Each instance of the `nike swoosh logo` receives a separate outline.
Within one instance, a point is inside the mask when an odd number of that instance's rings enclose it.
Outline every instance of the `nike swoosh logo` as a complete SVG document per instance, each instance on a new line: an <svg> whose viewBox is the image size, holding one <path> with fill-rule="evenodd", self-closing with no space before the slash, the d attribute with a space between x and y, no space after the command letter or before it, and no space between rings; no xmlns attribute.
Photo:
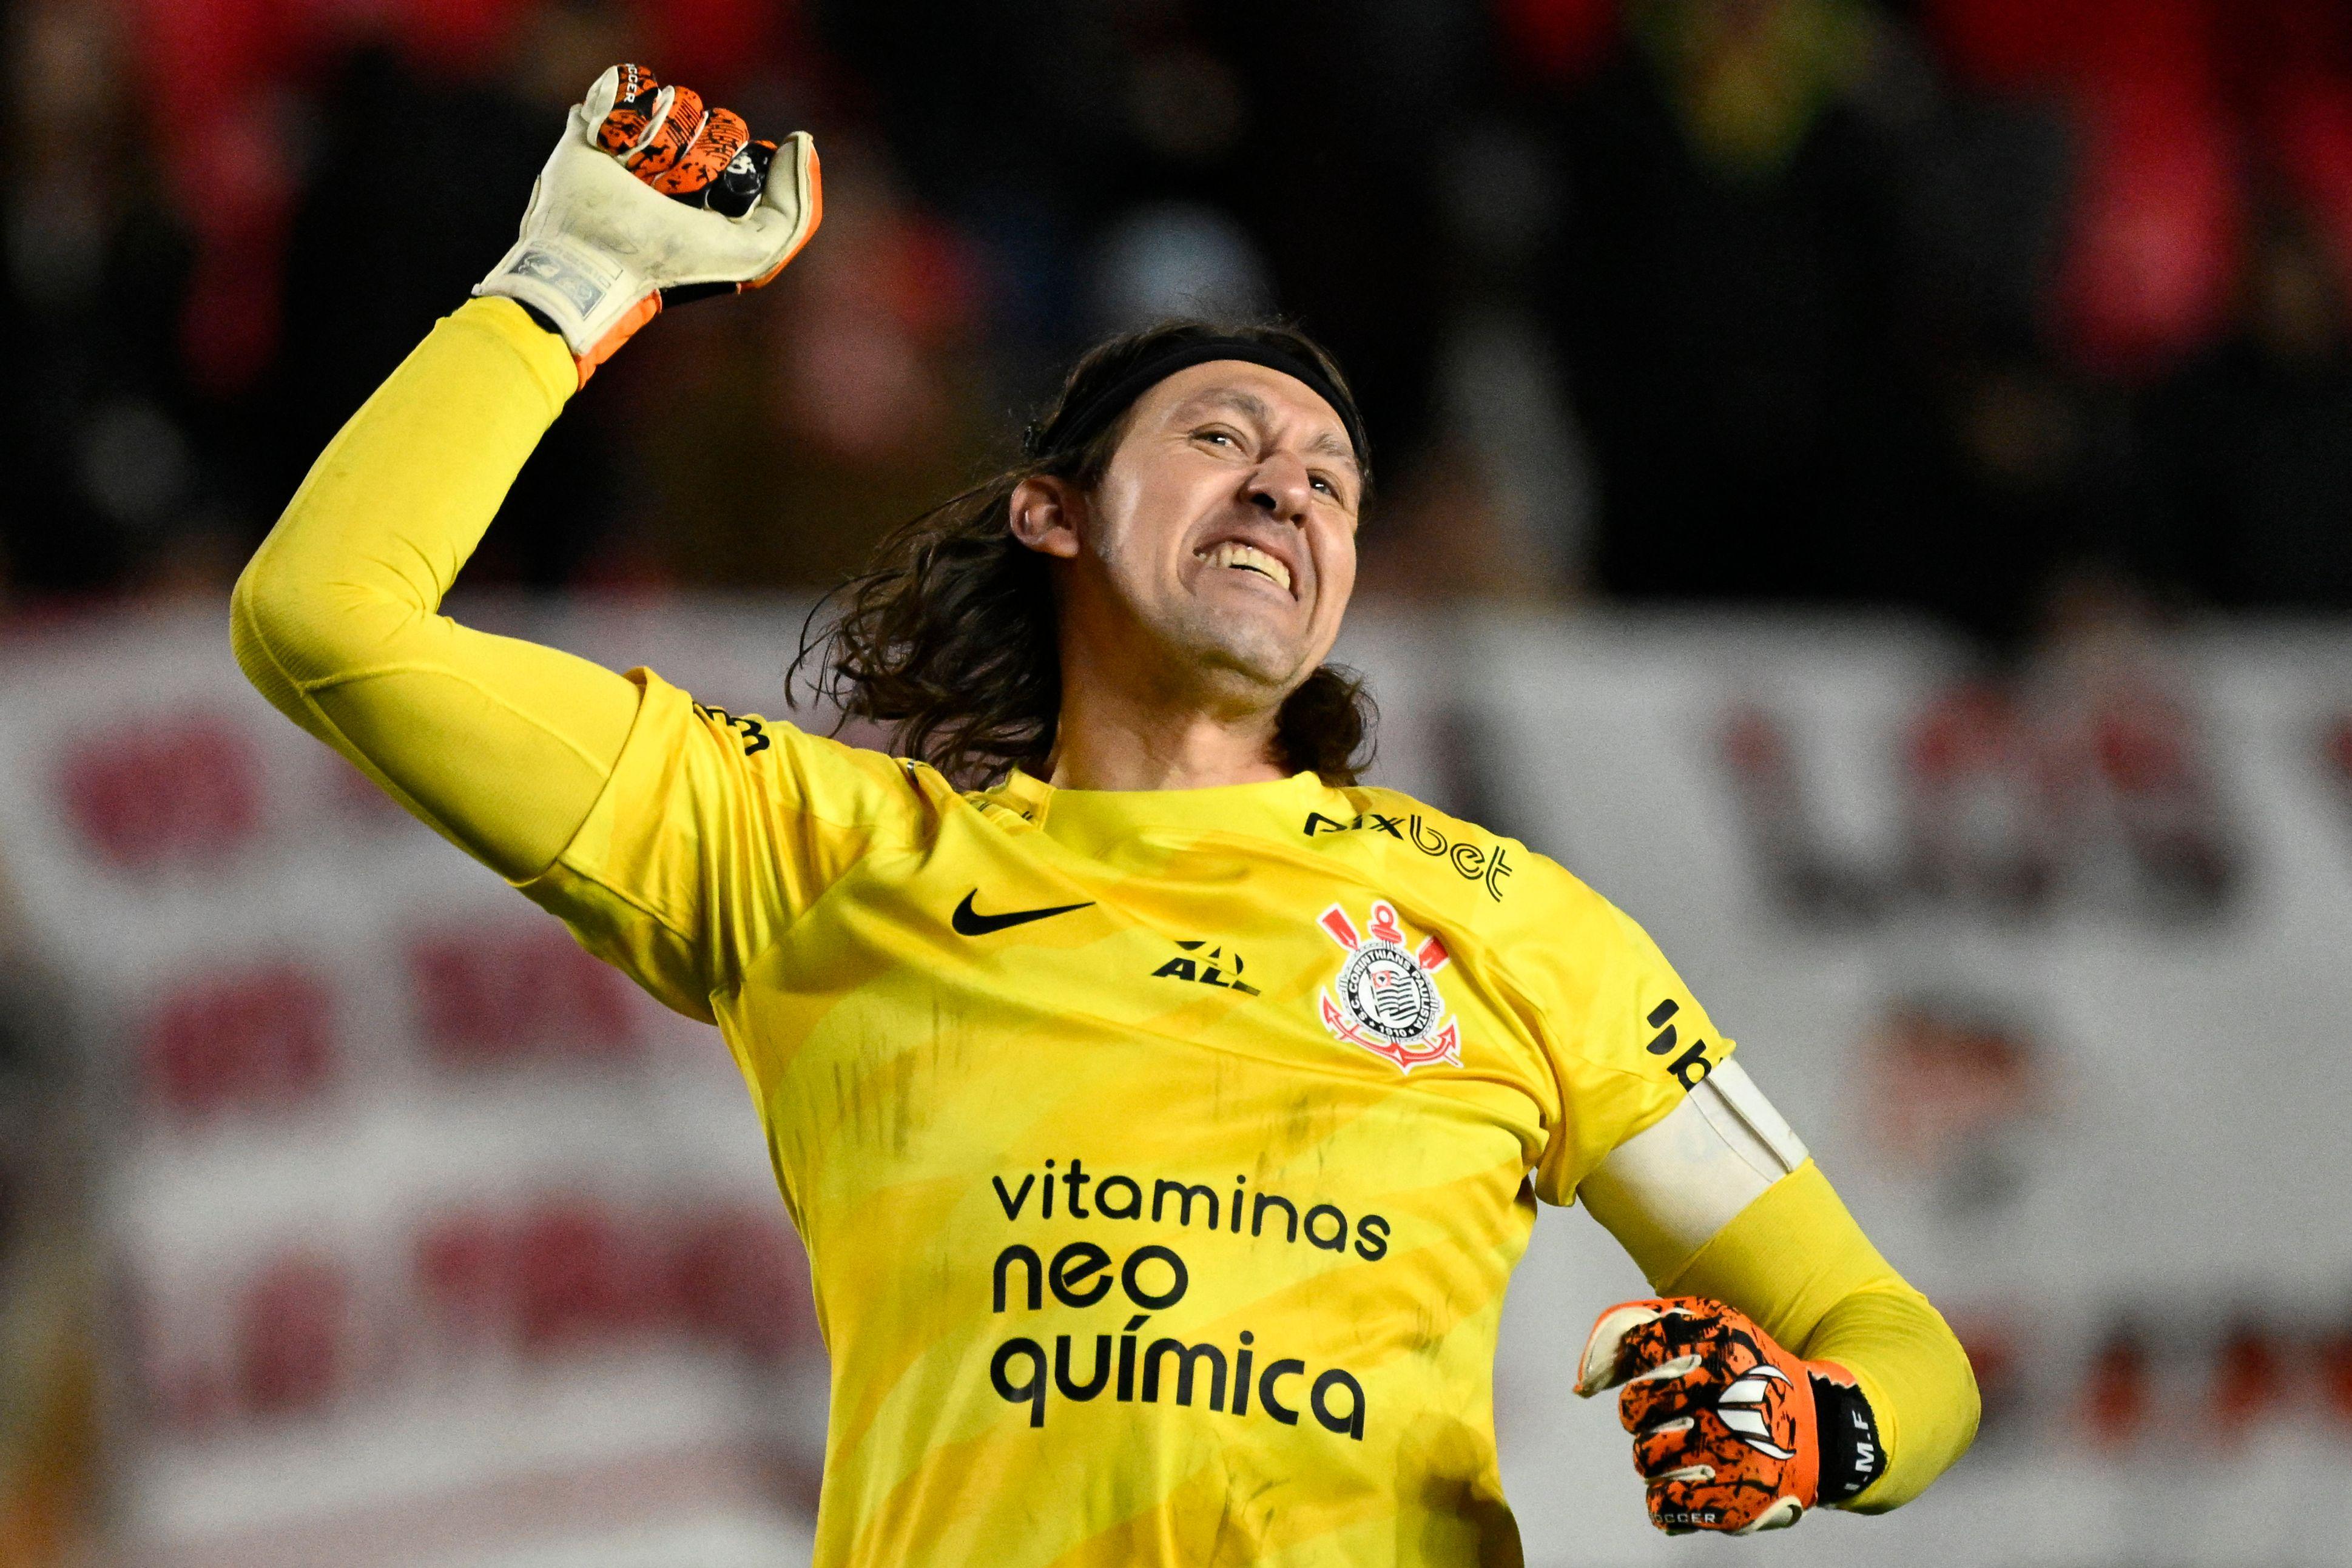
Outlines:
<svg viewBox="0 0 2352 1568"><path fill-rule="evenodd" d="M1092 902L984 915L973 910L977 888L966 894L952 915L951 925L955 933L967 937L977 937L1031 922L1092 906Z"/></svg>

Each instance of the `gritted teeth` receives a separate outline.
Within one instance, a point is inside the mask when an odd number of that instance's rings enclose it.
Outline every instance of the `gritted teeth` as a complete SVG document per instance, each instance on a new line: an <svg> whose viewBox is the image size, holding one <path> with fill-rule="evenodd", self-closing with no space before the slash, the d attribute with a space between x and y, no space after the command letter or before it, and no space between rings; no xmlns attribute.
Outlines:
<svg viewBox="0 0 2352 1568"><path fill-rule="evenodd" d="M1286 591L1292 587L1292 577L1289 570L1281 560L1265 551L1240 541L1227 540L1213 546L1202 553L1202 557L1214 566L1255 570L1273 580Z"/></svg>

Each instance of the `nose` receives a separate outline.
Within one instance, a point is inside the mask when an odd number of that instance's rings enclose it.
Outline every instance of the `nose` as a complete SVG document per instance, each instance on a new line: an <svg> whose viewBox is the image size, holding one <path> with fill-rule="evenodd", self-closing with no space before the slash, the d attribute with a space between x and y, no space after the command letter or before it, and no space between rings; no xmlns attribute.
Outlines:
<svg viewBox="0 0 2352 1568"><path fill-rule="evenodd" d="M1311 508L1312 492L1308 470L1297 455L1284 451L1269 454L1250 475L1247 496L1251 504L1276 518L1294 525L1305 522Z"/></svg>

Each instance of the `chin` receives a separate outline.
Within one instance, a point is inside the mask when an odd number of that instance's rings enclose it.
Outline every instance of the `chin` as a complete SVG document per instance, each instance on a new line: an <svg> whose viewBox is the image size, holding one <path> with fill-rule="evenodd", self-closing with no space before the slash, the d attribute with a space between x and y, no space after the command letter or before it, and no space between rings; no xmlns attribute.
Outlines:
<svg viewBox="0 0 2352 1568"><path fill-rule="evenodd" d="M1170 639L1171 653L1190 664L1216 673L1227 683L1258 691L1286 690L1296 683L1305 668L1306 649L1297 629L1277 622L1288 619L1271 612L1272 606L1195 607L1176 636Z"/></svg>
<svg viewBox="0 0 2352 1568"><path fill-rule="evenodd" d="M1246 628L1230 628L1210 646L1202 648L1198 655L1200 664L1228 672L1257 688L1286 690L1294 684L1303 667L1302 651L1286 639L1246 635Z"/></svg>

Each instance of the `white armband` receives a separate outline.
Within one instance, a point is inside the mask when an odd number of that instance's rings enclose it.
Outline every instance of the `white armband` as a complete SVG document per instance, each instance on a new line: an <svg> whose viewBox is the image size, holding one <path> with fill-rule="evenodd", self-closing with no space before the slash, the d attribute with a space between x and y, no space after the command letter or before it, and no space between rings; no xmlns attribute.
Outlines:
<svg viewBox="0 0 2352 1568"><path fill-rule="evenodd" d="M1667 1116L1614 1149L1582 1184L1579 1193L1595 1217L1626 1249L1655 1284L1670 1277L1773 1183L1797 1169L1809 1155L1803 1143L1735 1060L1714 1068Z"/></svg>

